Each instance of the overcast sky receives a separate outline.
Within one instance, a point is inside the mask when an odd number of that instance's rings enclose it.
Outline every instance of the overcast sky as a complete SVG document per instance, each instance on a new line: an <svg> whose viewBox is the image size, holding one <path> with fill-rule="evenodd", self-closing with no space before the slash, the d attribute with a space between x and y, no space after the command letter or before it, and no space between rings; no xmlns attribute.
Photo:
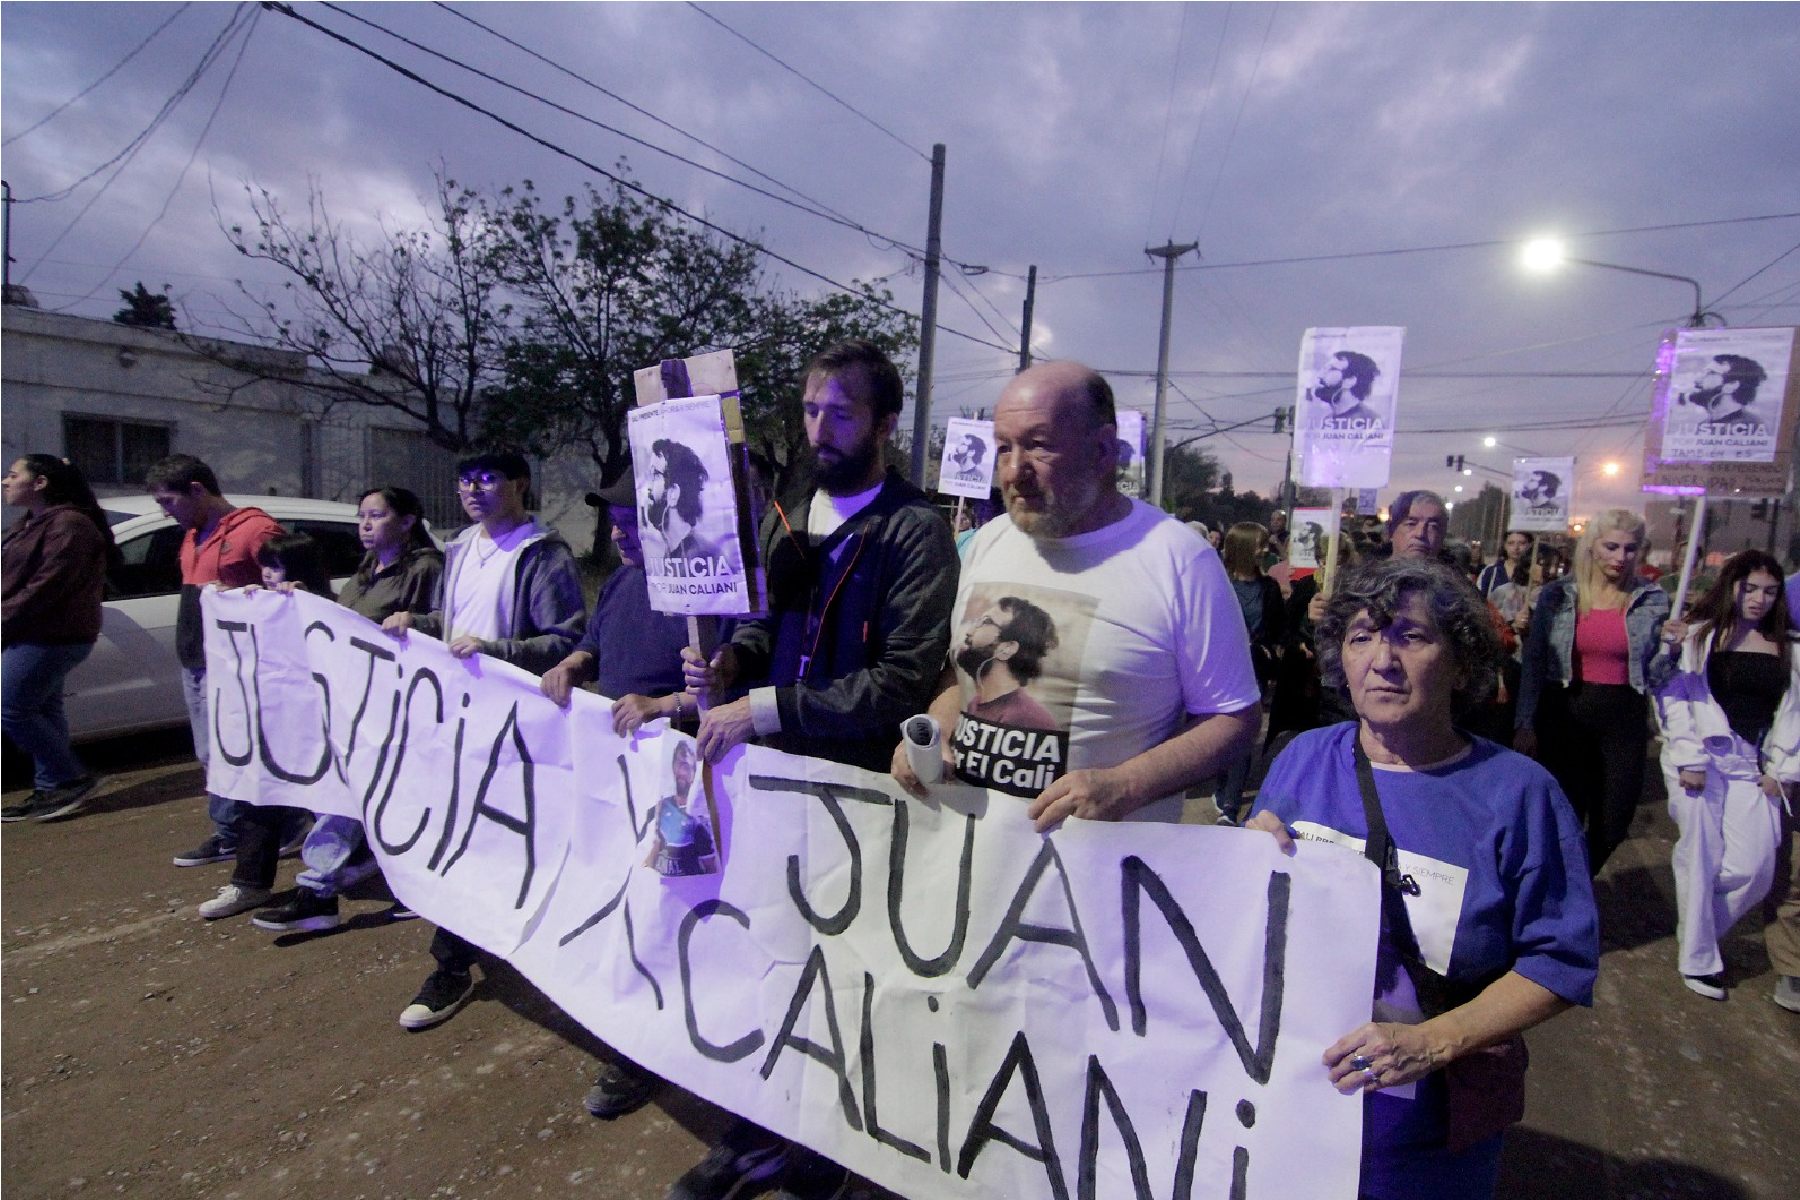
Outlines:
<svg viewBox="0 0 1800 1200"><path fill-rule="evenodd" d="M625 156L644 185L834 280L881 279L916 313L922 274L904 247L924 244L932 143L947 146L944 254L983 273L945 268L934 414L992 406L1016 356L952 334L1016 345L1027 266L1039 267L1034 350L1109 370L1122 404L1151 408L1162 282L1145 246L1198 241L1176 278L1171 437L1261 416L1292 402L1297 349L1307 326L1402 325L1407 328L1393 487L1454 487L1445 454L1507 470L1513 451L1581 456L1577 514L1611 503L1635 504L1654 345L1693 305L1687 285L1577 265L1534 277L1517 267L1517 243L1536 234L1566 235L1572 255L1696 277L1710 306L1735 326L1796 324L1800 305L1800 10L1792 5L803 4L298 5L297 10L590 161L608 166ZM247 10L203 74L133 155L54 199L134 142L189 78L238 10L230 4L0 4L5 177L13 190L13 274L48 308L105 319L132 282L171 287L187 328L216 327L245 272L219 225L244 218L246 182L299 207L315 180L336 217L361 230L418 223L440 162L456 180L488 191L529 179L554 197L602 180L281 13ZM739 179L752 174L457 17L460 11L880 235L853 232L657 154L398 43L357 16ZM1287 444L1263 423L1206 441L1244 488L1273 491ZM770 261L770 281L809 295L827 285ZM51 118L169 21L123 68ZM1618 484L1600 479L1607 459L1624 464Z"/></svg>

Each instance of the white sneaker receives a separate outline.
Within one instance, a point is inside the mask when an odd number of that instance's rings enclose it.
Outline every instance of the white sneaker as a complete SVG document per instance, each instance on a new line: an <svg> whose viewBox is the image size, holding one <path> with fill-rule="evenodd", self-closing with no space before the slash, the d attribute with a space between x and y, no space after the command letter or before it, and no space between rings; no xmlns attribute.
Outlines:
<svg viewBox="0 0 1800 1200"><path fill-rule="evenodd" d="M1800 976L1780 976L1771 997L1777 1005L1791 1012L1800 1013Z"/></svg>
<svg viewBox="0 0 1800 1200"><path fill-rule="evenodd" d="M217 897L198 906L199 915L208 920L214 920L232 916L263 905L270 899L272 894L269 889L250 887L234 884L228 884L221 888Z"/></svg>
<svg viewBox="0 0 1800 1200"><path fill-rule="evenodd" d="M1726 1001L1728 994L1725 985L1725 977L1721 972L1708 975L1699 976L1683 974L1683 982L1688 989L1703 997L1718 1001Z"/></svg>

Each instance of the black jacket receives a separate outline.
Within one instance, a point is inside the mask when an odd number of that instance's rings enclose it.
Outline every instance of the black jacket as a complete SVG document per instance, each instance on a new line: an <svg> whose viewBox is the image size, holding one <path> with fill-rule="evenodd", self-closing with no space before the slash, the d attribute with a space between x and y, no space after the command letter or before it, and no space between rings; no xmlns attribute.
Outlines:
<svg viewBox="0 0 1800 1200"><path fill-rule="evenodd" d="M891 471L876 498L829 537L818 541L805 528L812 494L807 491L770 507L761 534L771 615L741 623L731 636L739 661L739 686L775 686L782 731L766 740L772 748L881 771L888 770L903 718L925 711L947 659L958 562L950 527L917 488Z"/></svg>

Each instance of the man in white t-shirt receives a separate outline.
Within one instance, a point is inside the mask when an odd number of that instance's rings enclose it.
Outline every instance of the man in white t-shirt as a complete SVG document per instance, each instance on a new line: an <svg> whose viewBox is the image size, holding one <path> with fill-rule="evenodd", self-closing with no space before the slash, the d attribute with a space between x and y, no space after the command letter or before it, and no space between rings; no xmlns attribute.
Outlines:
<svg viewBox="0 0 1800 1200"><path fill-rule="evenodd" d="M452 655L466 659L483 653L539 675L553 668L572 650L585 625L585 600L572 552L557 532L537 522L525 508L530 482L528 462L515 452L490 452L464 458L456 467L462 508L473 523L447 545L438 609L428 614L395 613L382 624L385 632L403 639L411 629L444 639ZM424 1030L451 1018L473 995L476 946L445 928L438 928L431 947L437 967L398 1020L408 1030Z"/></svg>
<svg viewBox="0 0 1800 1200"><path fill-rule="evenodd" d="M929 711L944 725L946 772L970 783L1030 798L1030 814L1041 831L1071 816L1101 820L1179 820L1183 790L1219 772L1255 738L1260 718L1259 693L1242 614L1217 554L1199 535L1163 512L1115 490L1117 444L1112 390L1097 372L1074 362L1048 362L1028 369L1006 386L995 412L996 466L1008 513L982 528L967 553L953 614L956 653ZM1035 668L1031 691L1056 724L1012 720L983 700L1009 641L981 630L999 612L1041 612L1054 632ZM893 774L909 791L924 794L902 747L892 757Z"/></svg>

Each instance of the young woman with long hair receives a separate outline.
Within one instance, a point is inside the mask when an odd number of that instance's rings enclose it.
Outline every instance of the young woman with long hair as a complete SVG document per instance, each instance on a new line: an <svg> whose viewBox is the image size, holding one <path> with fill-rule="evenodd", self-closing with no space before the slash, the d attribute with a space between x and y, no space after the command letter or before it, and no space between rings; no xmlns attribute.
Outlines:
<svg viewBox="0 0 1800 1200"><path fill-rule="evenodd" d="M1644 518L1626 509L1609 509L1591 518L1577 543L1570 575L1544 585L1536 604L1523 657L1519 700L1515 717L1515 749L1542 760L1572 803L1585 830L1591 871L1596 874L1626 836L1641 795L1648 744L1648 699L1673 671L1673 662L1662 651L1661 633L1671 605L1666 591L1640 577L1638 568L1649 548Z"/></svg>
<svg viewBox="0 0 1800 1200"><path fill-rule="evenodd" d="M1662 756L1670 813L1681 831L1672 855L1678 906L1679 969L1687 988L1710 999L1724 1000L1727 994L1719 943L1735 922L1760 903L1773 882L1787 785L1800 781L1800 652L1786 601L1781 563L1765 552L1747 549L1726 562L1715 585L1695 607L1692 623L1679 643L1679 671L1658 694L1658 712L1665 738Z"/></svg>
<svg viewBox="0 0 1800 1200"><path fill-rule="evenodd" d="M4 481L5 504L26 510L6 531L0 552L4 578L3 725L5 733L34 759L34 790L26 800L0 811L0 821L55 820L73 816L84 807L97 782L74 755L62 703L65 677L90 654L101 633L106 568L119 560L109 525L81 471L51 454L26 454L13 463Z"/></svg>

